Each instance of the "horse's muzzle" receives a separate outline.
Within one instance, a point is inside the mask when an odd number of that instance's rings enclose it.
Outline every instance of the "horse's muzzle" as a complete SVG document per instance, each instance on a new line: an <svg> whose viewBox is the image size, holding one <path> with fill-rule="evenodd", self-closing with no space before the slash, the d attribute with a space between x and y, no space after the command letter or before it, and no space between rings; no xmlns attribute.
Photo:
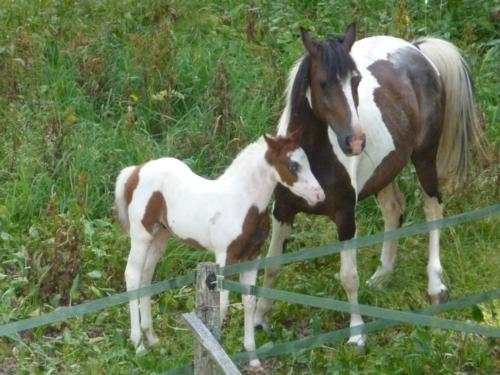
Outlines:
<svg viewBox="0 0 500 375"><path fill-rule="evenodd" d="M366 143L366 137L365 133L360 132L354 136L350 136L346 138L347 150L346 154L351 155L359 155L364 150Z"/></svg>

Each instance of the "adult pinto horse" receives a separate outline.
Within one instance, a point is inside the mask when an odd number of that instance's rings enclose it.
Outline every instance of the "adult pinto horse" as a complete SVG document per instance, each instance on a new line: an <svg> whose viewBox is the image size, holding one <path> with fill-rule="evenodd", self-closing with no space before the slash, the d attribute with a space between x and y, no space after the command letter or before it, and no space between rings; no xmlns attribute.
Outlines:
<svg viewBox="0 0 500 375"><path fill-rule="evenodd" d="M280 184L276 189L271 243L268 257L281 254L296 214L302 212L329 216L336 224L339 241L351 239L356 234L355 209L357 201L376 194L382 211L386 231L401 227L405 201L394 180L410 159L414 166L423 192L426 221L442 218L443 206L439 190L440 183L447 179L461 181L465 178L468 164L468 151L472 145L479 147L481 130L476 117L472 81L468 67L454 45L439 39L427 38L411 43L394 37L382 36L369 37L355 42L355 27L351 24L344 35L319 42L314 41L306 31L302 29L302 40L307 52L292 69L286 97L286 105L280 120L278 134L282 135L299 128L303 131L302 146L308 156L312 170L326 194L326 201L312 207ZM431 230L430 234L428 272L428 293L433 304L443 303L447 298L447 289L441 278L442 270L439 254L439 230ZM356 251L341 252L340 280L351 303L358 303L359 281L356 266ZM370 280L369 284L378 284L393 270L396 254L397 241L386 241L383 245L380 266ZM257 326L265 324L265 315L271 307L270 300L260 299L257 306L255 321ZM264 287L273 287L277 268L266 269L264 280ZM365 345L364 335L351 335L349 342ZM364 323L360 315L351 314L350 327Z"/></svg>

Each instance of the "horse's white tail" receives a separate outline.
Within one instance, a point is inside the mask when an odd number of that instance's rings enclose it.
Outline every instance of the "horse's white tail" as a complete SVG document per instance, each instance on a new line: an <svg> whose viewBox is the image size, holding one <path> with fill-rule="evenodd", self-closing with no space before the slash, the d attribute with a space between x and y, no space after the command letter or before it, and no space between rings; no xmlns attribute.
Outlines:
<svg viewBox="0 0 500 375"><path fill-rule="evenodd" d="M115 191L115 207L118 219L124 230L128 232L129 228L128 209L128 205L125 196L125 189L126 183L136 167L132 166L123 169L119 174L116 180Z"/></svg>
<svg viewBox="0 0 500 375"><path fill-rule="evenodd" d="M439 72L443 83L446 97L443 127L437 157L437 170L440 181L454 185L463 183L467 176L470 162L469 157L470 146L475 146L480 156L485 154L485 149L483 137L483 131L476 111L473 82L467 64L456 47L447 41L435 38L424 38L415 43L422 52L435 66Z"/></svg>

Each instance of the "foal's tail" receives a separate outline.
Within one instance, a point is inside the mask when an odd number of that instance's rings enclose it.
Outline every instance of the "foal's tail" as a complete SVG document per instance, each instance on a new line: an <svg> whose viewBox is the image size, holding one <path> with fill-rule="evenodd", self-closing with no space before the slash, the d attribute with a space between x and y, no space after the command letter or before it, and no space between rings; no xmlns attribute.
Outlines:
<svg viewBox="0 0 500 375"><path fill-rule="evenodd" d="M474 95L474 86L469 67L456 47L447 41L435 38L423 38L414 43L435 66L440 73L446 96L443 128L437 156L437 170L439 179L444 182L451 182L452 186L463 183L466 179L470 162L469 157L469 151L472 146L479 155L486 156L486 150L483 136L484 132L476 110Z"/></svg>
<svg viewBox="0 0 500 375"><path fill-rule="evenodd" d="M128 208L128 203L125 196L125 190L126 184L136 167L133 166L122 169L116 180L115 191L115 207L118 220L124 229L127 233L129 229Z"/></svg>

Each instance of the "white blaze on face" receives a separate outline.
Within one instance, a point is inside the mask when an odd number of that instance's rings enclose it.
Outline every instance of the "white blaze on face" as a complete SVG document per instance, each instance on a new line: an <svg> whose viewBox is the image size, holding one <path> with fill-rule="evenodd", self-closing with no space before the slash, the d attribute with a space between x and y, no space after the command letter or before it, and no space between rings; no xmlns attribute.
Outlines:
<svg viewBox="0 0 500 375"><path fill-rule="evenodd" d="M358 72L354 72L347 75L347 76L343 81L341 85L343 91L348 104L349 109L351 114L351 128L355 128L359 126L359 122L357 109L354 101L351 82L352 78L358 75Z"/></svg>
<svg viewBox="0 0 500 375"><path fill-rule="evenodd" d="M287 186L293 193L305 199L310 205L314 205L324 200L325 198L325 194L319 183L311 171L309 162L307 156L301 147L288 153L287 155L290 160L290 166L296 165L296 171L289 171L296 174L297 179L292 186Z"/></svg>

